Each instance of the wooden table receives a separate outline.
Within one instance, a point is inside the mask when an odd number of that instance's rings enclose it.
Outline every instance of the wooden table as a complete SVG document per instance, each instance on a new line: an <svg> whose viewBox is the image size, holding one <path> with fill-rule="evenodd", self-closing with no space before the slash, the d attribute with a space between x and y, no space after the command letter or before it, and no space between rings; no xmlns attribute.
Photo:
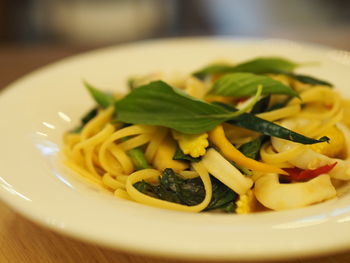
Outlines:
<svg viewBox="0 0 350 263"><path fill-rule="evenodd" d="M122 263L126 262L139 263L169 263L190 262L192 261L164 259L132 254L120 251L115 251L72 239L44 228L33 223L12 211L6 204L0 202L0 263L66 263L73 262L90 263L95 262L102 263L113 262ZM0 89L3 88L12 81L24 74L53 61L74 54L78 52L87 50L87 48L79 48L51 46L38 46L26 47L0 46ZM350 262L350 252L346 253L319 258L309 259L302 259L291 261L280 261L283 262L324 263L334 263L339 262L343 263Z"/></svg>

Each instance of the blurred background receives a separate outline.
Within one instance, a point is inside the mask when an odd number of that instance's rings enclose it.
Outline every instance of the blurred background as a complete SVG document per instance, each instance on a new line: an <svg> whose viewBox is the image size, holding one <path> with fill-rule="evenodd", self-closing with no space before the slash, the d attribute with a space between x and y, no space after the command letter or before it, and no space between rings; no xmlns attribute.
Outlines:
<svg viewBox="0 0 350 263"><path fill-rule="evenodd" d="M0 0L0 88L28 71L63 57L88 50L104 46L155 38L187 36L218 35L283 38L311 42L328 45L342 49L350 50L350 1L345 0L167 0Z"/></svg>

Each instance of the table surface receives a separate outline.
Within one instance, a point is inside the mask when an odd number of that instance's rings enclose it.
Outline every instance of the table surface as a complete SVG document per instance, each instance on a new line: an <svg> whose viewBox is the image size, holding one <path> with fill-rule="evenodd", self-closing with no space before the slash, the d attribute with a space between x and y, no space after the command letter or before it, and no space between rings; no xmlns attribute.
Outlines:
<svg viewBox="0 0 350 263"><path fill-rule="evenodd" d="M46 229L31 222L16 213L4 203L0 202L0 262L23 263L58 263L81 262L88 263L96 262L100 263L115 262L122 263L126 262L145 263L168 263L191 262L191 261L168 259L163 259L141 255L131 254L126 252L107 249L70 238ZM90 48L55 46L18 46L0 45L0 90L19 77L37 68L54 61L89 49ZM347 253L332 255L325 257L309 259L301 259L290 261L279 261L282 262L325 263L350 262L350 251Z"/></svg>

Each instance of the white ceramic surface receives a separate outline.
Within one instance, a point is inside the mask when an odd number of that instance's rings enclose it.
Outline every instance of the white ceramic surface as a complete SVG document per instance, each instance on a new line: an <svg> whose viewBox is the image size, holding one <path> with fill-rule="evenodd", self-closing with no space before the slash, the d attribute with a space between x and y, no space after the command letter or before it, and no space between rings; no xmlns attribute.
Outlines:
<svg viewBox="0 0 350 263"><path fill-rule="evenodd" d="M224 58L235 61L240 61L258 56L282 56L299 62L314 61L320 62L320 66L300 68L300 72L309 73L332 82L346 95L350 96L350 53L325 48L299 44L289 41L273 40L196 38L192 39L177 39L145 42L133 45L112 47L69 58L39 70L15 82L0 95L0 118L1 122L0 137L0 197L21 214L56 231L106 246L134 252L185 258L210 259L277 259L316 255L335 252L350 248L350 195L307 208L281 212L275 212L247 215L213 214L208 213L194 214L158 209L118 199L88 184L63 166L60 159L63 133L77 124L80 118L93 104L82 84L83 78L99 87L116 90L124 88L128 76L156 71L173 71L190 72L214 60Z"/></svg>

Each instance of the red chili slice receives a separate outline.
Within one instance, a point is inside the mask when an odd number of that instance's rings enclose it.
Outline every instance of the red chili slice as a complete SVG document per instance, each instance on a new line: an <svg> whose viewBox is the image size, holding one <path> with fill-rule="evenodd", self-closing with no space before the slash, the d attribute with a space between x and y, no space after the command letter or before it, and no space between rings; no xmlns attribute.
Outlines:
<svg viewBox="0 0 350 263"><path fill-rule="evenodd" d="M334 163L329 165L325 165L318 168L314 169L303 170L299 168L284 168L283 170L287 172L290 176L283 176L283 180L284 179L288 181L295 181L300 182L307 181L316 177L322 174L328 173L330 171L336 166L337 162Z"/></svg>
<svg viewBox="0 0 350 263"><path fill-rule="evenodd" d="M242 103L246 101L250 98L252 98L248 96L246 97L242 97L237 99L236 102L237 103Z"/></svg>

